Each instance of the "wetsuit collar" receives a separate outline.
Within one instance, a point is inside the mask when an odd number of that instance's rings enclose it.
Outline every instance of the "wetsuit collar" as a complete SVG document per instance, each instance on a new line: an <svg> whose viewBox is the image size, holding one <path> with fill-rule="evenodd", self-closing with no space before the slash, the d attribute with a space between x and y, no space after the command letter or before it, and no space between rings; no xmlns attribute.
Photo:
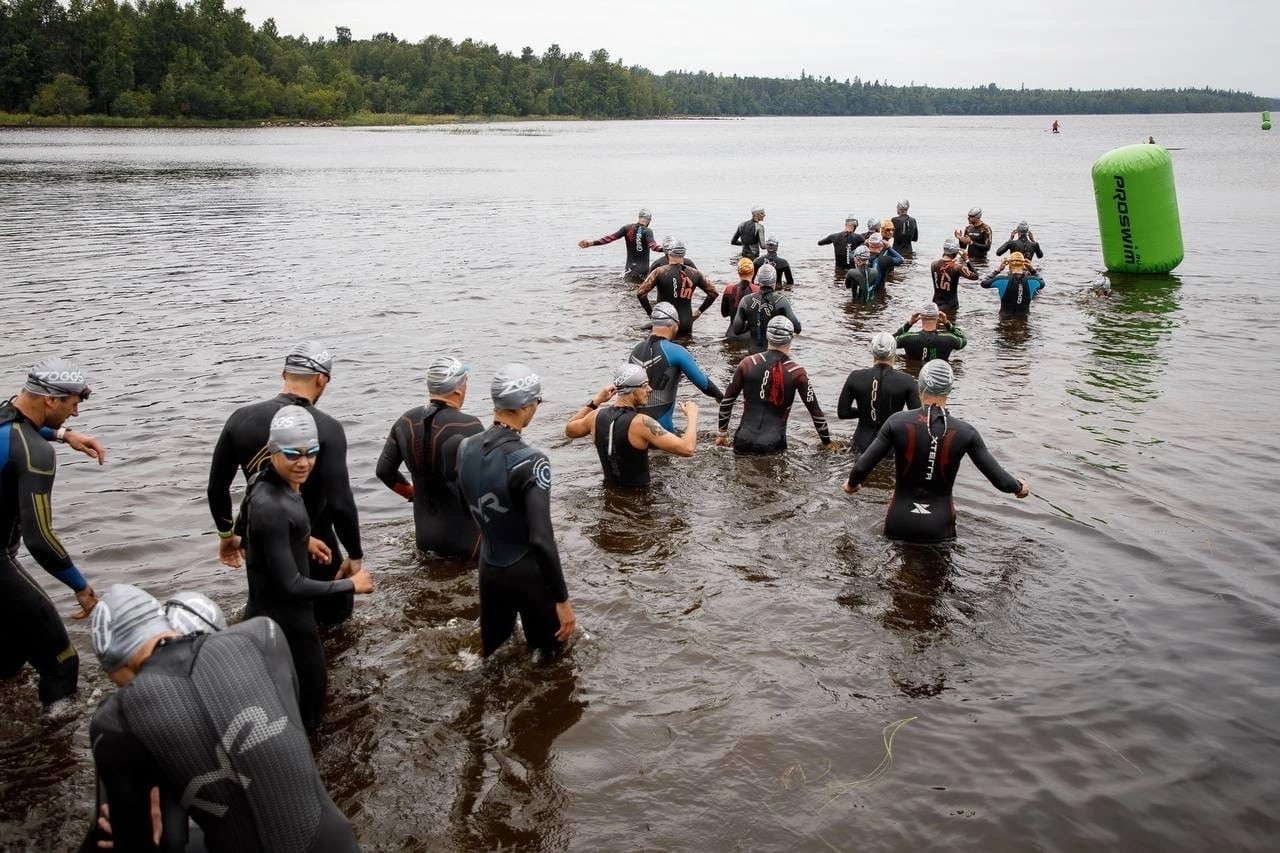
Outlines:
<svg viewBox="0 0 1280 853"><path fill-rule="evenodd" d="M290 392L286 392L282 391L275 399L283 401L290 404L308 407L315 405L310 399Z"/></svg>

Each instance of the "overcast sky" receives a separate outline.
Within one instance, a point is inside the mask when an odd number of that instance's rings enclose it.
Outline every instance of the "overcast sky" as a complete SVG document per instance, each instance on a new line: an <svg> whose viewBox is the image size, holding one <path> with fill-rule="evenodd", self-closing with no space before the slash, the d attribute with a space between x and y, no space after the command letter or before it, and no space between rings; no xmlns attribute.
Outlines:
<svg viewBox="0 0 1280 853"><path fill-rule="evenodd" d="M913 0L879 3L862 0L683 0L530 2L526 0L358 0L226 0L229 7L241 6L254 26L273 16L281 33L333 39L335 26L347 26L356 39L387 31L413 43L433 34L459 40L470 37L518 54L526 44L540 54L553 42L566 53L606 48L611 57L661 73L671 69L704 70L727 74L795 77L801 74L947 86L997 85L1057 88L1169 87L1206 86L1280 97L1280 5L1272 0L1098 0L1023 2Z"/></svg>

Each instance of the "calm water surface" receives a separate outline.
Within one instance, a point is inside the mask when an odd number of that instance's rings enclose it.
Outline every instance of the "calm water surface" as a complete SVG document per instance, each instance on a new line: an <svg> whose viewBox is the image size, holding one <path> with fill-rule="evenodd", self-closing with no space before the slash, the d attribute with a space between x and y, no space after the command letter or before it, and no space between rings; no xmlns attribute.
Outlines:
<svg viewBox="0 0 1280 853"><path fill-rule="evenodd" d="M234 611L244 603L244 577L219 565L204 494L209 452L233 407L276 393L283 351L294 338L320 337L339 359L324 407L345 422L369 565L380 586L330 638L331 702L317 753L323 776L369 850L553 850L1274 849L1280 740L1275 653L1280 637L1274 468L1276 429L1263 404L1280 388L1274 334L1279 136L1258 132L1255 116L1071 117L1054 137L1047 118L779 119L469 126L455 128L0 132L0 271L6 290L0 372L10 394L39 355L68 354L92 371L95 394L77 423L110 445L105 468L60 451L56 526L97 588L132 580L159 595L196 587ZM617 246L578 251L576 240L610 232L648 205L658 233L678 236L717 282L733 281L729 235L757 202L798 277L793 299L805 331L793 347L831 417L845 373L868 363L868 336L899 325L930 292L927 263L975 204L999 236L1026 218L1044 244L1047 287L1026 324L1001 324L991 292L967 288L959 315L971 343L958 357L953 412L978 424L999 460L1030 482L1036 497L1022 502L993 491L970 465L958 480L959 542L946 550L891 544L879 535L892 478L879 475L853 499L838 490L851 459L819 449L806 414L797 410L786 457L743 460L709 446L715 408L703 405L702 442L693 460L654 460L659 484L648 499L604 493L590 443L565 443L560 428L642 335ZM464 356L477 377L465 409L484 417L491 372L515 359L540 370L547 400L527 435L553 459L553 512L582 634L564 661L536 667L514 646L480 666L474 569L414 555L410 509L372 476L377 453L394 418L425 397L425 364L439 351ZM84 833L92 806L89 715L108 686L79 622L69 629L83 657L79 715L60 724L40 721L32 678L0 685L0 848L66 850ZM1188 255L1175 277L1117 280L1110 301L1087 295L1101 268L1088 166L1101 152L1151 135L1173 151ZM924 240L882 305L848 308L819 237L840 229L845 215L889 217L898 198L909 197ZM741 353L718 340L723 322L701 320L689 348L723 386ZM72 597L29 562L64 611Z"/></svg>

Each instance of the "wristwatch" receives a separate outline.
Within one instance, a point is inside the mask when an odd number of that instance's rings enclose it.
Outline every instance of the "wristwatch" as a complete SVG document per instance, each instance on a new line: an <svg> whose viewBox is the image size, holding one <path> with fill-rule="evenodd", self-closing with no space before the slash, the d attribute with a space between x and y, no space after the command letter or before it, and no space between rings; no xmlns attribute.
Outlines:
<svg viewBox="0 0 1280 853"><path fill-rule="evenodd" d="M593 399L590 399L586 405L587 408L594 410L598 408L599 404Z"/></svg>
<svg viewBox="0 0 1280 853"><path fill-rule="evenodd" d="M65 442L65 437L69 430L67 427L63 426L58 428L55 432L55 440L61 442Z"/></svg>

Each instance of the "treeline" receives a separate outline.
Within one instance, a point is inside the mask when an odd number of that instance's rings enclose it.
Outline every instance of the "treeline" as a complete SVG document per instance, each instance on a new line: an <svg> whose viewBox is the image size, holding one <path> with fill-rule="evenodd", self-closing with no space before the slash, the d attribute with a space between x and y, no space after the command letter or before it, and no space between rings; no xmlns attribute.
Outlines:
<svg viewBox="0 0 1280 853"><path fill-rule="evenodd" d="M1035 113L1043 114L1243 111L1267 108L1267 101L1248 94L1204 89L1148 91L1001 90L994 85L969 89L941 89L854 80L757 78L681 72L657 76L639 66L625 67L603 50L565 54L554 44L540 56L527 46L518 57L486 43L430 37L414 44L383 32L367 40L354 40L348 28L337 26L333 40L280 35L272 18L256 28L220 0L138 0L134 3L96 0L0 0L0 111L70 116L85 113L119 116L249 120L279 116L319 119L342 118L356 112L526 116L647 117L673 115L865 115Z"/></svg>

